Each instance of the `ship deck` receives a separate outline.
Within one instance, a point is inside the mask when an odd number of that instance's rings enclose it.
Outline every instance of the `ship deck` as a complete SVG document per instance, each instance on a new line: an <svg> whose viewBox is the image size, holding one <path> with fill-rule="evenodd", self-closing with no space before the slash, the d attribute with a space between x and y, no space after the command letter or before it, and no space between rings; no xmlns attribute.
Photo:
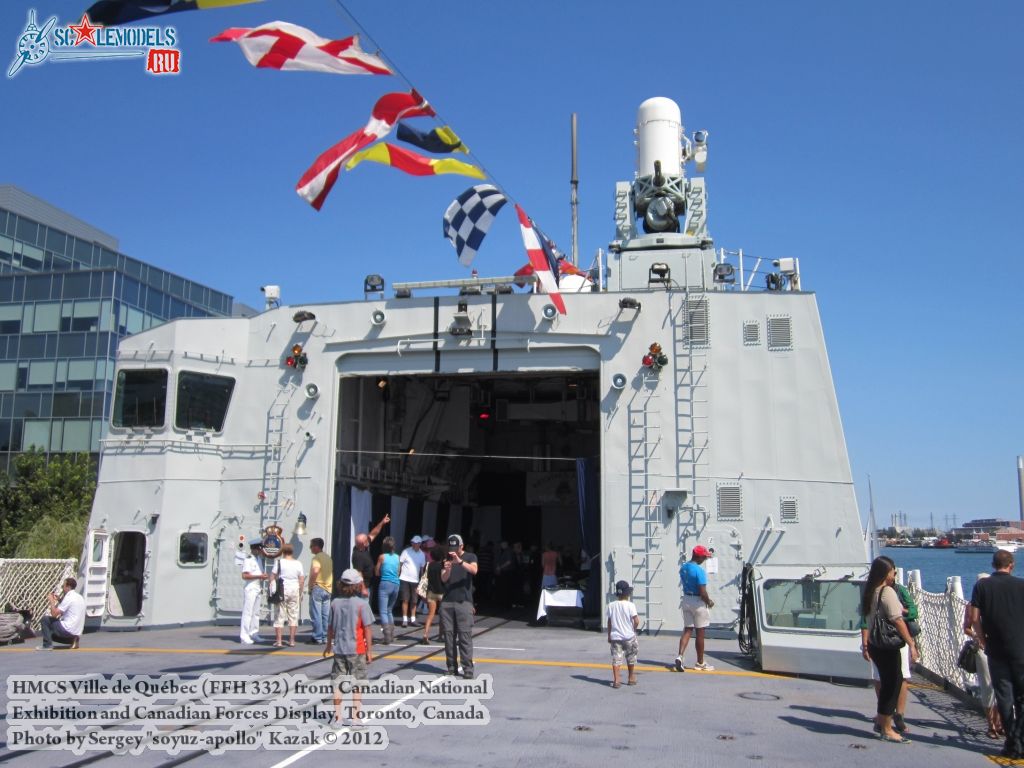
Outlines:
<svg viewBox="0 0 1024 768"><path fill-rule="evenodd" d="M619 752L629 764L728 766L820 766L825 756L840 760L845 768L875 768L882 760L940 768L1012 763L995 757L1001 745L985 736L984 719L969 706L923 680L914 680L907 711L911 745L884 744L872 733L873 691L867 686L758 673L737 650L735 640L708 639L707 655L714 672L671 672L677 636L641 636L637 686L611 689L607 646L603 634L567 628L534 627L524 622L483 616L475 628L476 675L493 677L493 698L481 700L491 719L486 725L443 724L387 725L388 747L383 751L359 752L357 758L365 765L400 765L419 755L453 768L463 766L518 765L574 766L598 764ZM81 675L89 673L143 675L175 674L186 680L205 674L270 675L287 672L319 678L328 676L331 662L320 658L319 647L302 643L310 630L302 628L297 647L240 646L235 626L201 626L136 632L98 632L84 635L80 651L35 652L35 643L0 648L0 667L5 674ZM176 755L147 750L136 756L94 752L20 751L4 742L0 763L15 766L113 765L130 762L136 768L177 765L203 766L244 763L249 768L318 765L335 757L330 747L295 746L273 751L233 751L217 756L189 748ZM389 672L404 678L445 673L442 647L417 644L421 629L398 630L397 644L376 647L379 656L370 667L370 679ZM270 724L253 719L240 724L256 733ZM421 694L406 701L412 705L431 696ZM686 661L692 664L694 651L691 642ZM9 690L3 689L5 713Z"/></svg>

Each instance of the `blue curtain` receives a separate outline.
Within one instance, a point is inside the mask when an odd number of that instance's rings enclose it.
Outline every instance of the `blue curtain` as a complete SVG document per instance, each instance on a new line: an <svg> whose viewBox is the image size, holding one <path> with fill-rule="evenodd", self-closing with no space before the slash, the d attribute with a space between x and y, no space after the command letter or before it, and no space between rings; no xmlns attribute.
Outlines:
<svg viewBox="0 0 1024 768"><path fill-rule="evenodd" d="M590 573L584 596L584 615L591 616L600 615L602 604L600 589L600 569L601 557L600 536L601 520L599 474L599 461L594 458L580 458L576 460L581 541L590 561Z"/></svg>

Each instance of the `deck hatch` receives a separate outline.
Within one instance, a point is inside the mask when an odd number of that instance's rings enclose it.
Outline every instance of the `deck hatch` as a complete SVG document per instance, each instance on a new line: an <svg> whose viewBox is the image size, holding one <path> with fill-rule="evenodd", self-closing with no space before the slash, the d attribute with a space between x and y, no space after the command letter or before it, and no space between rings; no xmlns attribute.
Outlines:
<svg viewBox="0 0 1024 768"><path fill-rule="evenodd" d="M768 348L771 350L783 350L792 349L793 344L792 325L792 320L791 316L777 315L767 317L767 326Z"/></svg>
<svg viewBox="0 0 1024 768"><path fill-rule="evenodd" d="M742 519L742 496L740 484L719 484L717 487L717 518L720 520L737 520Z"/></svg>

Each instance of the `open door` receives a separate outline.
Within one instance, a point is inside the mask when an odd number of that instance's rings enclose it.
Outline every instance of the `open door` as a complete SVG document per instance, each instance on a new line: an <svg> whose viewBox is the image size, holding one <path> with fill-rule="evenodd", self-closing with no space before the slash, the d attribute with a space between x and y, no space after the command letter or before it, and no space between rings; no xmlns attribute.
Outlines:
<svg viewBox="0 0 1024 768"><path fill-rule="evenodd" d="M86 561L84 571L84 597L86 614L87 618L102 618L105 610L109 581L110 534L102 529L93 529L88 532L86 551Z"/></svg>
<svg viewBox="0 0 1024 768"><path fill-rule="evenodd" d="M107 599L107 614L111 617L123 618L138 617L142 610L146 555L146 535L138 531L122 531L115 534L110 579L110 588Z"/></svg>

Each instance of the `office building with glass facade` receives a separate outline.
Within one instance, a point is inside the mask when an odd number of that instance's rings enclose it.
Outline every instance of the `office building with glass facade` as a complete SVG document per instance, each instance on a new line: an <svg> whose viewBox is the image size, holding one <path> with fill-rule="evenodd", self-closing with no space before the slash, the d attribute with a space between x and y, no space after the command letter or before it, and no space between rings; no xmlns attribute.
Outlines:
<svg viewBox="0 0 1024 768"><path fill-rule="evenodd" d="M14 456L33 447L48 453L79 452L98 453L110 414L118 340L178 317L231 316L234 303L232 297L120 253L116 239L14 186L0 184L0 471L8 471Z"/></svg>

